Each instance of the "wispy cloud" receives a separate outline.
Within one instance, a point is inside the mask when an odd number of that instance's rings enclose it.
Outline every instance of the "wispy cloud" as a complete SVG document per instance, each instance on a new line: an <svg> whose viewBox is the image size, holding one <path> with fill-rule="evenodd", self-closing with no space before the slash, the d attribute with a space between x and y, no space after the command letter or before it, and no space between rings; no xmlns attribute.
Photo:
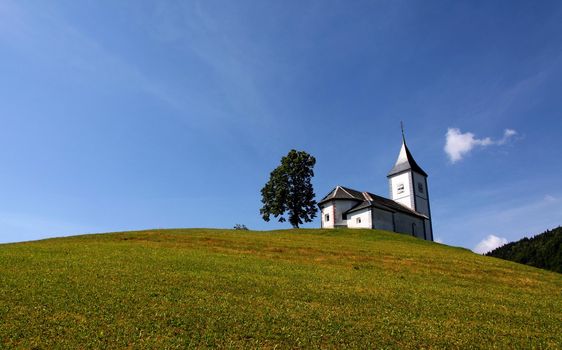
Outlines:
<svg viewBox="0 0 562 350"><path fill-rule="evenodd" d="M508 142L510 138L518 134L517 133L515 130L511 129L506 129L502 138L495 143L498 145L502 145Z"/></svg>
<svg viewBox="0 0 562 350"><path fill-rule="evenodd" d="M481 138L483 139L476 138L474 134L470 132L463 133L457 128L449 128L446 135L446 141L444 150L453 164L459 161L477 147L486 147L492 145L505 145L511 138L517 134L516 130L510 129L506 129L502 138L494 141L489 137Z"/></svg>
<svg viewBox="0 0 562 350"><path fill-rule="evenodd" d="M478 243L473 250L476 253L480 254L484 254L495 249L508 243L508 241L506 238L500 237L493 235L488 235L488 236Z"/></svg>
<svg viewBox="0 0 562 350"><path fill-rule="evenodd" d="M75 74L87 75L90 79L141 90L150 95L176 108L180 108L183 103L158 82L149 78L131 63L123 59L117 54L109 50L94 38L85 34L60 16L55 9L43 9L39 11L28 9L19 3L8 1L0 3L0 38L4 43L17 49L30 59L35 59L45 64L65 66Z"/></svg>
<svg viewBox="0 0 562 350"><path fill-rule="evenodd" d="M129 57L105 45L104 38L93 36L76 25L54 6L47 5L32 7L8 0L0 3L0 42L21 53L26 59L38 62L52 70L60 70L69 79L81 80L107 88L125 91L141 92L148 98L159 102L173 112L166 115L191 128L217 131L229 114L220 103L211 103L206 97L200 86L189 81L176 81L166 76L160 76L157 69L149 70L133 57ZM236 91L237 95L231 101L259 101L256 91L249 82L246 72L239 72L237 77L241 85L232 87L229 91ZM216 48L207 58L219 63L222 53L221 48ZM203 36L197 38L197 46L204 42L217 40ZM196 16L194 20L188 22L197 27L202 27L202 20ZM181 27L173 29L181 33L190 29ZM244 115L264 115L264 113L247 113ZM194 39L190 36L186 41ZM233 67L226 67L226 71ZM242 88L242 81L246 87Z"/></svg>
<svg viewBox="0 0 562 350"><path fill-rule="evenodd" d="M226 11L228 15L216 9L209 9L210 5L204 2L184 3L159 3L156 7L154 14L149 20L150 35L159 40L187 55L194 55L210 70L209 78L221 93L221 100L227 110L224 114L231 117L234 113L237 118L237 123L246 121L259 124L271 119L272 112L268 106L264 95L263 82L263 76L279 67L273 63L267 46L263 47L253 41L249 29L245 27L246 21L238 17L239 11Z"/></svg>

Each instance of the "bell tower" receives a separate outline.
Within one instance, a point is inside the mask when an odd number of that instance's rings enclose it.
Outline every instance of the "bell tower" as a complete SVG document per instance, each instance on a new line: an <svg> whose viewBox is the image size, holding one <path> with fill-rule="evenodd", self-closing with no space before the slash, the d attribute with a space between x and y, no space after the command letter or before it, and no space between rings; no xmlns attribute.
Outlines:
<svg viewBox="0 0 562 350"><path fill-rule="evenodd" d="M406 144L403 126L401 122L402 134L402 142L401 149L395 164L388 174L390 198L395 201L427 217L424 222L425 239L433 241L433 237L427 180L428 176L420 166L415 161Z"/></svg>

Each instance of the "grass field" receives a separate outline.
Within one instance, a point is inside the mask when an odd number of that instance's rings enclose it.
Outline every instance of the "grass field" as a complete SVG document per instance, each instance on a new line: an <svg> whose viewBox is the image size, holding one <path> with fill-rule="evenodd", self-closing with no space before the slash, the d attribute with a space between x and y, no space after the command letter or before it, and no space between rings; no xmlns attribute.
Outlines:
<svg viewBox="0 0 562 350"><path fill-rule="evenodd" d="M560 348L562 343L562 275L472 253L467 250L423 241L392 233L369 230L295 230L263 232L197 229L181 230L158 230L79 236L24 243L0 245L0 348L186 348L190 347L287 348Z"/></svg>

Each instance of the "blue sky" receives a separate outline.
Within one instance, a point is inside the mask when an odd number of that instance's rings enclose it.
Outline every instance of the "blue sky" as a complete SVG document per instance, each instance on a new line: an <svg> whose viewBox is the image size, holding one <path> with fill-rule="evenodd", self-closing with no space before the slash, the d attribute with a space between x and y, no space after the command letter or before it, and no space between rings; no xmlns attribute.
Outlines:
<svg viewBox="0 0 562 350"><path fill-rule="evenodd" d="M515 240L562 224L561 150L562 146L562 4L557 1L520 2L512 1L267 1L55 1L0 1L0 243L82 233L169 227L231 227L238 222L259 230L285 228L288 224L264 223L259 216L260 189L283 155L293 148L309 152L317 158L314 182L317 199L339 184L388 196L387 174L400 149L400 120L405 121L407 142L416 159L428 174L435 236L445 243L472 248L491 235L498 239ZM318 220L307 227L319 227Z"/></svg>

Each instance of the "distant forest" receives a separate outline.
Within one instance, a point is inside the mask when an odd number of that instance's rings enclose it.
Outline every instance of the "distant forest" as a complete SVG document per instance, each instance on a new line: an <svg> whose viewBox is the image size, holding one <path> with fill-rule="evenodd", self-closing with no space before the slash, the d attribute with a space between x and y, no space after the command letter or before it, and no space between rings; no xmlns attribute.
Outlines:
<svg viewBox="0 0 562 350"><path fill-rule="evenodd" d="M524 264L557 272L562 273L562 227L555 228L530 238L524 238L516 242L512 242L502 246L486 254L487 255Z"/></svg>

